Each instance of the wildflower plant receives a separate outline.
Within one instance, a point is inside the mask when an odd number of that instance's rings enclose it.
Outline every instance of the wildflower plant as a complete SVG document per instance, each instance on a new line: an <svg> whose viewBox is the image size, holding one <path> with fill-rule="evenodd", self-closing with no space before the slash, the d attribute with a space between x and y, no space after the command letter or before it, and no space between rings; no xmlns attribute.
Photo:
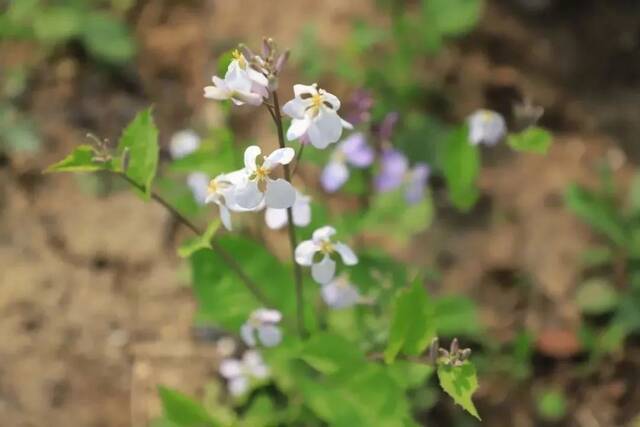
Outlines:
<svg viewBox="0 0 640 427"><path fill-rule="evenodd" d="M275 148L266 141L244 148L241 165L222 152L233 148L221 142L212 152L191 132L175 135L170 146L175 165L190 173L186 182L196 201L217 206L207 228L203 230L153 184L159 167L158 133L150 109L143 111L127 126L114 150L102 143L78 146L68 157L50 167L47 172L110 172L124 179L143 199L156 201L197 236L180 247L178 253L190 262L194 292L199 305L197 321L223 328L241 344L241 351L226 355L217 369L229 392L207 408L174 390L160 389L166 419L177 426L198 425L224 426L251 425L266 425L417 426L411 391L424 386L436 375L443 390L471 415L480 418L472 399L478 383L470 352L454 340L448 352L439 348L437 333L439 328L438 301L427 294L422 276L406 272L412 270L379 249L355 244L357 233L364 234L377 205L364 203L359 227L350 217L331 217L318 188L301 186L303 148L331 151L318 185L329 193L337 192L348 179L351 169L363 171L370 179L368 190L382 194L399 191L407 207L427 198L430 166L421 162L411 164L408 156L392 144L399 115L391 112L379 123L373 123L368 110L372 104L361 92L353 124L342 119L340 99L315 83L282 87L279 77L287 62L288 52L279 52L271 39L265 39L259 55L242 45L233 52L223 77L213 77L213 85L204 88L205 99L230 102L239 108L263 108L272 118L277 139ZM231 219L262 211L269 229L286 228L290 253L289 262L276 258L264 245L237 233ZM443 170L449 182L473 180L464 160L481 140L491 144L497 131L482 120L481 129L458 135L449 148L446 161L458 163L458 169ZM292 99L281 106L278 92L291 93ZM454 184L448 189L454 192L467 190ZM222 167L215 162L223 158L231 159Z"/></svg>

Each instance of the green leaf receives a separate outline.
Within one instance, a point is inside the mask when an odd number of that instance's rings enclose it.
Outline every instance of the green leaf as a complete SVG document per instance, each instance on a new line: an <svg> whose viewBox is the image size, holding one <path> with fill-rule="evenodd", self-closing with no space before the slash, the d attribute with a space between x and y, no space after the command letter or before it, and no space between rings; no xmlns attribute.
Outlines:
<svg viewBox="0 0 640 427"><path fill-rule="evenodd" d="M158 131L152 117L152 108L149 108L137 114L133 121L125 129L120 139L118 147L119 152L124 156L129 156L128 166L125 172L128 177L142 187L146 196L150 195L152 182L155 176L158 162L159 151L158 142Z"/></svg>
<svg viewBox="0 0 640 427"><path fill-rule="evenodd" d="M605 235L615 243L620 246L625 246L627 242L627 233L624 221L616 207L607 200L588 190L576 185L570 186L565 195L565 201L569 208L579 217L597 231Z"/></svg>
<svg viewBox="0 0 640 427"><path fill-rule="evenodd" d="M365 229L370 232L378 232L401 243L406 243L416 234L427 229L433 220L433 208L431 195L427 192L422 200L417 203L411 204L407 203L403 189L380 193L375 195L369 208L364 215L359 215L358 229ZM387 230L393 229L394 233L390 235Z"/></svg>
<svg viewBox="0 0 640 427"><path fill-rule="evenodd" d="M198 250L207 248L211 249L211 242L221 223L219 219L216 219L209 224L203 235L190 239L186 242L181 245L178 249L178 255L183 258L187 258L189 257Z"/></svg>
<svg viewBox="0 0 640 427"><path fill-rule="evenodd" d="M537 398L537 410L541 417L548 421L559 421L566 415L567 407L566 397L563 392L555 390L546 390Z"/></svg>
<svg viewBox="0 0 640 427"><path fill-rule="evenodd" d="M446 364L439 364L437 371L438 377L443 390L452 397L454 401L469 413L479 420L481 419L472 400L472 395L478 387L478 384L475 367L469 362L465 362L462 366L454 366Z"/></svg>
<svg viewBox="0 0 640 427"><path fill-rule="evenodd" d="M632 181L631 185L628 199L632 215L636 215L640 217L640 172L635 174L635 175Z"/></svg>
<svg viewBox="0 0 640 427"><path fill-rule="evenodd" d="M509 134L507 142L510 147L517 151L530 152L540 154L546 154L552 142L552 137L550 133L544 129L534 126L532 126L519 133Z"/></svg>
<svg viewBox="0 0 640 427"><path fill-rule="evenodd" d="M181 427L195 427L216 426L220 425L210 416L203 406L189 397L175 390L160 386L158 390L162 404L165 417L170 421Z"/></svg>
<svg viewBox="0 0 640 427"><path fill-rule="evenodd" d="M62 160L48 167L45 171L45 173L59 172L93 172L101 170L112 170L112 162L97 162L94 160L95 154L92 147L89 145L80 145L74 149L72 153Z"/></svg>
<svg viewBox="0 0 640 427"><path fill-rule="evenodd" d="M58 43L63 42L79 34L82 27L82 16L80 12L77 8L66 6L53 6L39 10L34 17L33 26L36 37L41 41L52 45Z"/></svg>
<svg viewBox="0 0 640 427"><path fill-rule="evenodd" d="M357 346L338 335L324 332L315 335L306 342L300 357L311 366L323 374L333 374L341 370L348 369L356 369L366 362L363 352L359 351Z"/></svg>
<svg viewBox="0 0 640 427"><path fill-rule="evenodd" d="M416 278L409 289L401 292L396 299L393 311L391 326L387 347L384 353L385 362L390 363L394 361L398 353L402 351L409 355L420 355L430 343L435 336L436 332L435 318L433 306L429 300L420 278Z"/></svg>
<svg viewBox="0 0 640 427"><path fill-rule="evenodd" d="M453 337L464 335L469 336L478 336L482 331L482 325L479 318L475 302L471 299L463 296L453 295L447 295L436 299L434 303L435 309L435 316L437 320L438 333L440 336Z"/></svg>
<svg viewBox="0 0 640 427"><path fill-rule="evenodd" d="M450 200L459 209L463 211L469 210L475 203L479 197L479 193L476 187L476 181L480 168L480 159L478 148L470 143L468 139L468 131L467 126L462 126L451 132L449 136L442 145L439 158L441 168L444 174L448 187Z"/></svg>
<svg viewBox="0 0 640 427"><path fill-rule="evenodd" d="M222 257L208 249L200 249L190 256L193 279L193 285L198 303L197 319L203 322L216 324L228 329L237 330L246 320L251 311L262 305L247 289L243 282ZM222 249L235 260L260 289L288 319L296 319L296 304L295 293L291 271L269 252L263 245L238 235L224 235L215 239ZM315 328L315 320L312 303L318 294L318 290L308 285L305 289L305 323L308 330Z"/></svg>
<svg viewBox="0 0 640 427"><path fill-rule="evenodd" d="M125 63L131 59L135 53L135 45L132 37L126 25L115 17L106 13L98 12L88 15L85 19L83 33L83 42L90 54L96 58L116 65Z"/></svg>
<svg viewBox="0 0 640 427"><path fill-rule="evenodd" d="M610 282L604 278L593 278L586 281L578 288L576 298L576 303L583 313L593 315L603 314L611 311L616 308L619 302L619 296L616 290Z"/></svg>
<svg viewBox="0 0 640 427"><path fill-rule="evenodd" d="M444 36L464 34L474 28L480 17L482 10L482 0L422 0L423 14L427 22L423 22L423 26L431 29L439 34Z"/></svg>

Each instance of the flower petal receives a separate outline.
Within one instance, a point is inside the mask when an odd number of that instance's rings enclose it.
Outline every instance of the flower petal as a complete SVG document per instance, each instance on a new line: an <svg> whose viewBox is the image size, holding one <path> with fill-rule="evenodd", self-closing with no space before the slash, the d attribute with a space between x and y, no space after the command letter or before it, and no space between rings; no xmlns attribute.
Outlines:
<svg viewBox="0 0 640 427"><path fill-rule="evenodd" d="M256 347L255 332L255 328L248 323L246 323L241 326L240 330L240 334L242 339L248 347Z"/></svg>
<svg viewBox="0 0 640 427"><path fill-rule="evenodd" d="M268 84L268 78L258 71L250 67L247 67L246 73L247 71L248 76L252 81L261 86L266 87Z"/></svg>
<svg viewBox="0 0 640 427"><path fill-rule="evenodd" d="M322 284L326 284L334 277L336 268L336 263L326 254L323 259L318 263L312 265L311 269L311 273L313 278L317 283Z"/></svg>
<svg viewBox="0 0 640 427"><path fill-rule="evenodd" d="M296 196L296 191L290 183L283 179L280 178L275 180L267 180L265 199L267 207L279 209L285 209L290 207L294 204Z"/></svg>
<svg viewBox="0 0 640 427"><path fill-rule="evenodd" d="M330 226L324 226L320 228L316 230L315 230L312 236L313 241L317 243L323 241L329 241L332 236L336 234L336 229Z"/></svg>
<svg viewBox="0 0 640 427"><path fill-rule="evenodd" d="M225 205L221 204L219 204L219 208L220 218L222 223L225 227L227 230L232 231L232 226L231 215L229 210Z"/></svg>
<svg viewBox="0 0 640 427"><path fill-rule="evenodd" d="M290 126L287 131L287 139L290 141L300 138L306 134L311 124L311 120L308 118L303 118L299 119L295 118L292 121Z"/></svg>
<svg viewBox="0 0 640 427"><path fill-rule="evenodd" d="M229 381L228 386L229 393L234 397L238 397L246 393L249 385L248 380L245 376L240 376L233 379Z"/></svg>
<svg viewBox="0 0 640 427"><path fill-rule="evenodd" d="M261 323L279 323L282 319L282 315L280 311L273 309L264 308L260 308L255 310L252 314L252 316Z"/></svg>
<svg viewBox="0 0 640 427"><path fill-rule="evenodd" d="M399 151L394 149L388 149L383 152L380 160L381 164L381 170L374 180L377 191L381 192L390 191L400 186L403 181L408 168L408 161L405 155Z"/></svg>
<svg viewBox="0 0 640 427"><path fill-rule="evenodd" d="M297 98L294 98L283 105L282 109L283 113L292 118L296 119L300 119L304 117L304 113L307 106L305 102Z"/></svg>
<svg viewBox="0 0 640 427"><path fill-rule="evenodd" d="M277 230L283 228L287 223L288 218L287 217L286 209L281 209L267 208L265 212L265 221L267 225L270 229Z"/></svg>
<svg viewBox="0 0 640 427"><path fill-rule="evenodd" d="M324 91L323 96L323 100L331 106L330 108L334 111L336 111L340 109L341 104L339 98L334 95L326 91Z"/></svg>
<svg viewBox="0 0 640 427"><path fill-rule="evenodd" d="M324 149L330 144L338 141L342 133L342 126L340 117L333 111L325 108L321 108L317 116L312 120L308 130L308 134L312 145L319 149Z"/></svg>
<svg viewBox="0 0 640 427"><path fill-rule="evenodd" d="M359 293L355 287L350 284L341 282L342 279L338 278L325 285L322 286L321 291L322 298L328 306L334 309L339 309L348 308L356 304L360 298Z"/></svg>
<svg viewBox="0 0 640 427"><path fill-rule="evenodd" d="M334 160L328 163L323 170L320 179L321 184L324 190L330 193L333 193L343 186L349 177L349 171L346 165L342 162Z"/></svg>
<svg viewBox="0 0 640 427"><path fill-rule="evenodd" d="M170 142L169 149L172 158L176 159L184 157L196 151L200 145L200 138L197 133L191 130L183 130L175 133L172 137Z"/></svg>
<svg viewBox="0 0 640 427"><path fill-rule="evenodd" d="M295 202L292 209L293 219L294 224L299 227L304 227L310 224L311 220L311 208L308 200L302 200L299 194Z"/></svg>
<svg viewBox="0 0 640 427"><path fill-rule="evenodd" d="M264 168L271 169L278 164L284 165L291 162L295 156L295 150L289 147L281 148L275 150L266 158L264 164Z"/></svg>
<svg viewBox="0 0 640 427"><path fill-rule="evenodd" d="M247 147L244 153L244 163L247 173L251 173L257 169L256 163L256 159L261 153L261 148L256 145L252 145Z"/></svg>
<svg viewBox="0 0 640 427"><path fill-rule="evenodd" d="M244 103L255 106L261 105L263 101L263 96L257 93L252 92L248 91L233 91L232 97L234 101L238 100ZM242 105L241 103L237 105Z"/></svg>
<svg viewBox="0 0 640 427"><path fill-rule="evenodd" d="M334 245L335 250L339 253L345 265L350 265L348 266L354 265L358 263L358 258L349 246L341 242L336 242Z"/></svg>
<svg viewBox="0 0 640 427"><path fill-rule="evenodd" d="M257 182L253 181L249 181L243 186L236 189L234 200L242 208L251 210L257 208L264 199L264 194L259 190Z"/></svg>
<svg viewBox="0 0 640 427"><path fill-rule="evenodd" d="M220 364L219 369L219 373L225 378L229 379L237 377L242 374L242 364L239 360L235 359L224 359Z"/></svg>
<svg viewBox="0 0 640 427"><path fill-rule="evenodd" d="M204 87L204 97L207 98L217 100L226 100L230 98L231 92L226 87L209 86Z"/></svg>
<svg viewBox="0 0 640 427"><path fill-rule="evenodd" d="M300 98L304 95L311 96L318 93L317 89L317 85L315 84L309 85L297 84L293 86L293 88L294 94L296 98Z"/></svg>
<svg viewBox="0 0 640 427"><path fill-rule="evenodd" d="M298 264L304 266L308 266L312 265L314 254L319 251L319 246L312 240L306 240L299 243L295 250L295 259Z"/></svg>
<svg viewBox="0 0 640 427"><path fill-rule="evenodd" d="M345 156L348 162L353 166L361 168L369 166L373 163L375 155L373 148L367 143L366 138L362 133L358 132L351 135L340 143L340 149Z"/></svg>
<svg viewBox="0 0 640 427"><path fill-rule="evenodd" d="M275 347L281 342L282 338L282 334L281 329L273 325L264 325L257 328L258 333L258 337L260 341L264 346L269 347Z"/></svg>

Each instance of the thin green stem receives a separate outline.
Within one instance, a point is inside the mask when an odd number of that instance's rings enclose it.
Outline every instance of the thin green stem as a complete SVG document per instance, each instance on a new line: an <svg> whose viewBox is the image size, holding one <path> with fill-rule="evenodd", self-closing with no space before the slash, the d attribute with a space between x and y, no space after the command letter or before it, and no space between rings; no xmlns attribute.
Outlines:
<svg viewBox="0 0 640 427"><path fill-rule="evenodd" d="M258 285L247 275L241 266L214 238L211 241L212 250L218 255L241 280L247 289L259 302L267 307L275 307L260 289ZM172 205L156 192L151 191L150 195L153 200L162 206L171 213L171 215L197 235L202 235L203 231L198 228L194 223L184 216ZM131 185L141 191L145 191L143 187L131 179L123 173L116 174L121 177Z"/></svg>
<svg viewBox="0 0 640 427"><path fill-rule="evenodd" d="M295 227L293 220L292 208L287 208L288 230L289 239L290 243L291 257L293 264L293 270L296 293L297 319L298 333L303 339L306 334L304 322L304 306L303 279L301 267L295 260L295 251L297 244L297 240ZM276 91L272 91L273 105L273 117L277 130L279 145L280 148L285 148L286 145L284 135L283 125L278 96ZM284 172L285 180L291 183L291 172L288 164L284 166Z"/></svg>

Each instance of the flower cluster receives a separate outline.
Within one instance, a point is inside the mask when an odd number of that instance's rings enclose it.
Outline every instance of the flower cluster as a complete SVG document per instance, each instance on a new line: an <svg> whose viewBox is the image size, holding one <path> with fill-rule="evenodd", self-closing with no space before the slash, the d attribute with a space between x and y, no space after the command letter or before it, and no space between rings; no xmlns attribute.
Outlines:
<svg viewBox="0 0 640 427"><path fill-rule="evenodd" d="M322 172L320 182L324 190L330 193L336 192L346 183L350 175L349 167L360 169L371 167L377 161L378 172L374 178L374 189L378 192L387 192L400 188L404 190L407 203L412 204L417 203L423 199L430 172L429 166L424 163L417 163L411 168L408 159L400 150L394 149L390 142L395 127L399 119L399 115L393 112L388 114L377 127L377 131L368 136L363 132L355 132L337 144ZM356 104L359 117L369 117L362 109L362 102ZM367 141L372 138L378 145L377 150ZM372 103L363 103L370 108Z"/></svg>

